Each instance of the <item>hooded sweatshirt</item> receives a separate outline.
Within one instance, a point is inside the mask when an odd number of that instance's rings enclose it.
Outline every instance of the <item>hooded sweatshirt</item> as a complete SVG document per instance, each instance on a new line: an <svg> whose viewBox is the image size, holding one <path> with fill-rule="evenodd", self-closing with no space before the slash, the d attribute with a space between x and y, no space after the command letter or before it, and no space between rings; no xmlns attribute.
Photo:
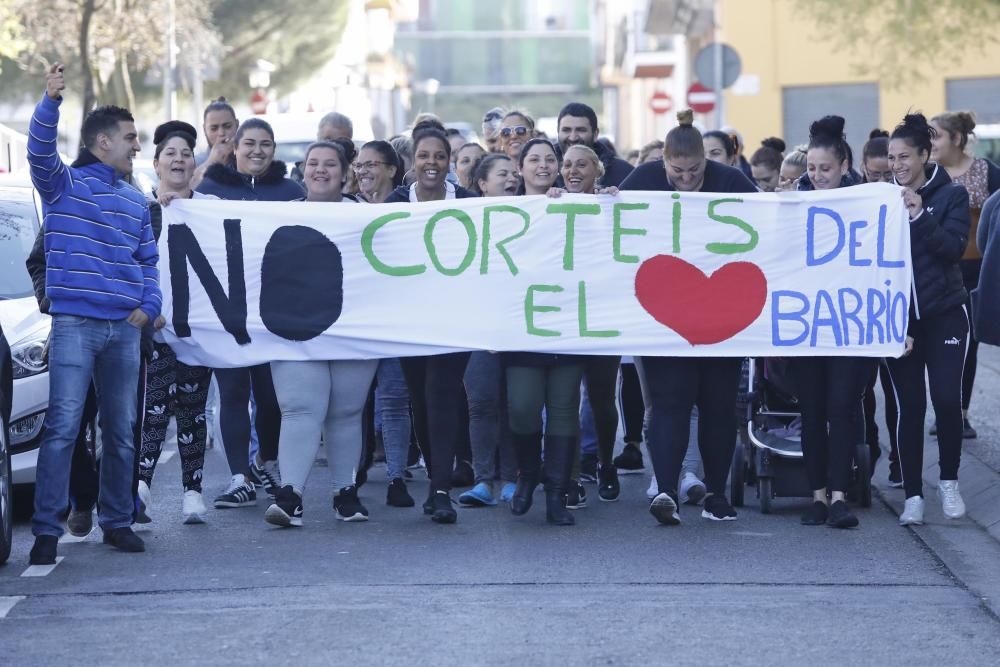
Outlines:
<svg viewBox="0 0 1000 667"><path fill-rule="evenodd" d="M78 159L69 168L61 161L57 148L57 130L61 100L53 100L46 94L36 107L29 125L28 159L32 181L43 202L44 247L47 261L45 292L49 302L49 312L110 320L123 320L138 307L152 320L160 314L161 298L157 265L158 254L145 197L110 166L103 163L87 149L82 150Z"/></svg>
<svg viewBox="0 0 1000 667"><path fill-rule="evenodd" d="M286 165L283 161L273 160L262 176L256 177L238 172L234 166L215 164L208 168L201 183L197 186L197 192L227 200L271 201L294 201L305 197L305 192L299 184L286 177Z"/></svg>

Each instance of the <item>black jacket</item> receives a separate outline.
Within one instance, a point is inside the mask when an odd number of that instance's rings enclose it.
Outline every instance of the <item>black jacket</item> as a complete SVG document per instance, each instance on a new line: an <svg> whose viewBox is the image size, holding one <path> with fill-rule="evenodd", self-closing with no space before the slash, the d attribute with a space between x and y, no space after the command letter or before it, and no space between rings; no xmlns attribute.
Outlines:
<svg viewBox="0 0 1000 667"><path fill-rule="evenodd" d="M409 186L401 185L390 193L383 203L394 203L409 202ZM472 198L479 196L474 193L460 186L455 186L455 199Z"/></svg>
<svg viewBox="0 0 1000 667"><path fill-rule="evenodd" d="M738 169L707 160L701 192L722 193L754 193L760 190ZM621 190L640 191L674 191L675 187L667 178L665 166L661 160L642 164L635 168L619 186Z"/></svg>
<svg viewBox="0 0 1000 667"><path fill-rule="evenodd" d="M220 164L214 164L206 170L203 180L196 189L200 193L214 196L226 200L276 201L292 201L304 198L305 192L299 184L286 177L286 164L275 159L264 174L256 178L239 172L233 167Z"/></svg>
<svg viewBox="0 0 1000 667"><path fill-rule="evenodd" d="M911 250L915 292L915 316L919 319L938 314L964 303L967 297L959 262L966 248L970 227L969 196L965 188L953 182L945 170L932 162L925 167L928 180L917 192L923 199L923 211L910 222Z"/></svg>
<svg viewBox="0 0 1000 667"><path fill-rule="evenodd" d="M840 188L856 185L862 182L862 177L851 170L841 178ZM815 189L807 174L804 172L797 182L797 190L802 191L814 191Z"/></svg>
<svg viewBox="0 0 1000 667"><path fill-rule="evenodd" d="M603 144L599 142L595 142L593 149L604 166L605 172L604 176L600 180L600 184L604 187L619 186L633 170L633 166L626 161L619 158L609 149Z"/></svg>

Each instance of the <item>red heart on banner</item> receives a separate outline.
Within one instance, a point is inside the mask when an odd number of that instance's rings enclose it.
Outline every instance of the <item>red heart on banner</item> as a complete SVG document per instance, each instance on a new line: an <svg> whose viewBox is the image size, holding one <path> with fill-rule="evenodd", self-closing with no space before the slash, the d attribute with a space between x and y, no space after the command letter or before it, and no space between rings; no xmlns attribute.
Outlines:
<svg viewBox="0 0 1000 667"><path fill-rule="evenodd" d="M763 310L767 295L767 278L758 266L748 262L734 262L725 265L708 277L697 267L677 257L666 255L657 255L643 262L635 276L635 293L640 304L656 320L676 332L693 345L715 344L730 339L753 323Z"/></svg>

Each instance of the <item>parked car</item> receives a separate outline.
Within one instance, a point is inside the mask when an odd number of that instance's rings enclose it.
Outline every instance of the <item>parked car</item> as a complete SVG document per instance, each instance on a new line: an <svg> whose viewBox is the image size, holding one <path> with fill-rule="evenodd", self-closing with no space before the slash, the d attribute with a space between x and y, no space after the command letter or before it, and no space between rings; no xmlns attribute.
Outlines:
<svg viewBox="0 0 1000 667"><path fill-rule="evenodd" d="M6 562L10 554L12 543L13 510L12 506L13 486L8 432L12 395L12 365L10 351L2 326L0 326L0 565Z"/></svg>
<svg viewBox="0 0 1000 667"><path fill-rule="evenodd" d="M48 403L48 368L43 355L50 328L50 317L39 311L30 278L25 267L25 262L40 228L40 203L28 179L17 175L0 175L0 324L10 350L12 386L9 400L11 404L7 425L9 438L7 442L12 484L33 484L42 427Z"/></svg>

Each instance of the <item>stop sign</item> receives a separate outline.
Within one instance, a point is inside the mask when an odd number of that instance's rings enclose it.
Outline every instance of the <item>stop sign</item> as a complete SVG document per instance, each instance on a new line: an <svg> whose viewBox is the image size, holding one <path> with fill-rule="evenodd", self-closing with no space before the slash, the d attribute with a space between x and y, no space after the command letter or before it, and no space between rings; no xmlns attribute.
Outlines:
<svg viewBox="0 0 1000 667"><path fill-rule="evenodd" d="M692 110L698 113L709 113L715 109L716 101L716 93L698 82L694 82L689 88L687 94L687 98L688 104Z"/></svg>
<svg viewBox="0 0 1000 667"><path fill-rule="evenodd" d="M259 115L267 113L268 99L266 94L263 90L258 88L252 95L250 101L251 111L255 114Z"/></svg>
<svg viewBox="0 0 1000 667"><path fill-rule="evenodd" d="M650 100L649 105L654 114L664 114L670 111L673 107L673 102L671 96L665 92L661 91L655 91Z"/></svg>

